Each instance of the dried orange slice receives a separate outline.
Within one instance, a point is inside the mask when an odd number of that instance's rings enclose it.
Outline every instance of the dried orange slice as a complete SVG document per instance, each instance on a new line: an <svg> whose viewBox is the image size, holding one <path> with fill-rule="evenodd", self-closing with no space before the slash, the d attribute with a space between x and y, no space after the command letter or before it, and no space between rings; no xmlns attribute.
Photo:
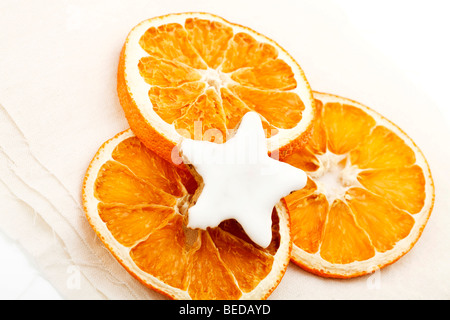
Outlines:
<svg viewBox="0 0 450 320"><path fill-rule="evenodd" d="M434 199L434 185L428 164L422 153L410 138L394 124L367 107L357 102L329 94L315 93L316 105L316 115L313 125L312 136L306 147L289 156L285 161L306 171L309 177L307 186L303 189L295 192L285 198L291 215L293 248L292 253L292 261L305 269L322 276L346 278L367 274L392 263L408 252L419 238L432 210Z"/></svg>
<svg viewBox="0 0 450 320"><path fill-rule="evenodd" d="M89 222L104 244L121 264L136 278L145 285L174 299L266 299L276 287L283 276L289 263L291 249L289 216L282 201L274 207L272 218L272 242L267 248L262 248L253 243L235 220L226 220L217 227L204 230L186 228L187 209L190 205L198 185L194 178L186 171L178 168L161 158L144 146L131 130L127 130L108 141L100 148L92 161L86 174L83 186L83 204Z"/></svg>
<svg viewBox="0 0 450 320"><path fill-rule="evenodd" d="M215 15L204 13L181 13L153 18L142 22L129 33L120 56L117 87L120 101L131 128L146 146L170 162L172 152L182 137L223 143L247 111L256 111L261 116L268 140L269 153L276 150L281 158L290 153L294 147L305 143L314 113L314 102L309 85L302 70L295 60L274 41L248 28L227 21Z"/></svg>

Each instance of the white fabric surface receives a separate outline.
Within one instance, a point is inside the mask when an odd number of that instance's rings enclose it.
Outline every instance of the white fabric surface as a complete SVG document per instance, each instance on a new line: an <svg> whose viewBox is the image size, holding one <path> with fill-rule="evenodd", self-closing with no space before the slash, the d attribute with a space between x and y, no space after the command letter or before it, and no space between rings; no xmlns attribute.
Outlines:
<svg viewBox="0 0 450 320"><path fill-rule="evenodd" d="M70 1L43 0L35 1L1 0L0 7L0 229L18 242L31 254L46 277L66 299L164 299L164 297L142 286L125 271L102 245L86 221L81 205L81 189L83 176L92 157L103 142L128 127L116 94L116 75L119 52L129 30L143 19L173 12L205 11L217 14L233 22L248 26L274 39L298 60L315 90L343 95L371 106L404 129L423 151L431 166L436 188L435 208L423 235L411 252L394 264L371 275L349 280L324 279L310 274L292 264L270 299L450 299L450 214L448 171L448 131L434 102L409 81L397 67L362 40L332 1L240 1L136 1L88 0Z"/></svg>

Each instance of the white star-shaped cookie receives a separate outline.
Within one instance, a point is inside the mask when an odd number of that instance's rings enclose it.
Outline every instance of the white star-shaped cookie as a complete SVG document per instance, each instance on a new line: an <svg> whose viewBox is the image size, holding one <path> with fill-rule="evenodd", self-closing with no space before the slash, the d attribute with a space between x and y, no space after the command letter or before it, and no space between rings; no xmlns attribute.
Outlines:
<svg viewBox="0 0 450 320"><path fill-rule="evenodd" d="M271 158L268 154L265 135L260 116L254 112L249 112L243 117L235 135L223 144L187 139L183 140L180 147L184 161L193 166L196 172L203 180L202 188L195 204L188 211L188 227L193 229L197 228L204 229L217 226L223 221L229 219L236 219L250 238L257 244L265 248L270 244L272 236L271 228L272 224L271 216L273 208L279 200L294 190L302 189L306 185L307 177L303 171L288 164Z"/></svg>

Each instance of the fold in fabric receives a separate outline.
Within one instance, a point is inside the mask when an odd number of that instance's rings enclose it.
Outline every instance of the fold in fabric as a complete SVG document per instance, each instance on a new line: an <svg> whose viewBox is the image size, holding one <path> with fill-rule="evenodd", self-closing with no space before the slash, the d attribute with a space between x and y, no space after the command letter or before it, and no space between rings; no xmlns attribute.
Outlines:
<svg viewBox="0 0 450 320"><path fill-rule="evenodd" d="M87 222L79 199L75 198L64 186L61 181L36 159L30 149L26 138L8 114L6 109L0 105L0 188L2 196L2 213L0 217L0 225L3 231L22 245L33 257L39 268L65 298L72 299L153 299L161 297L143 286L126 272L102 244Z"/></svg>

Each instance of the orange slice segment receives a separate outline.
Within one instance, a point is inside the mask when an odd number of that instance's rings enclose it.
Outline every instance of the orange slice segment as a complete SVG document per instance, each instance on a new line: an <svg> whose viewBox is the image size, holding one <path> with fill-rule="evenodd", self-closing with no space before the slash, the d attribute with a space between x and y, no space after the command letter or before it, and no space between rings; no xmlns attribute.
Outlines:
<svg viewBox="0 0 450 320"><path fill-rule="evenodd" d="M259 284L260 280L265 278L269 273L274 259L272 255L250 244L242 239L227 232L219 228L215 228L209 232L224 264L227 266L235 277L240 288L245 292L250 292ZM252 277L248 277L248 270L252 270Z"/></svg>
<svg viewBox="0 0 450 320"><path fill-rule="evenodd" d="M197 300L206 300L212 297L219 300L232 299L237 300L243 295L237 284L231 271L225 266L220 257L219 253L208 232L201 231L199 238L199 249L193 253L190 274L189 273L190 281L189 291L193 298Z"/></svg>
<svg viewBox="0 0 450 320"><path fill-rule="evenodd" d="M215 15L204 13L182 13L153 18L138 24L128 35L119 60L117 88L120 101L131 128L144 144L163 158L170 162L173 148L179 144L182 138L213 141L217 143L225 142L247 111L256 111L261 115L268 140L269 153L278 152L280 158L286 157L295 147L303 145L308 138L314 113L314 100L308 83L300 66L285 50L272 40L248 28L227 21Z"/></svg>
<svg viewBox="0 0 450 320"><path fill-rule="evenodd" d="M219 143L223 142L226 136L227 131L226 126L226 119L223 110L220 106L221 102L219 96L214 89L207 89L205 93L201 94L193 104L189 108L183 116L174 121L174 127L180 132L185 132L184 137L203 137L203 140ZM212 119L214 122L207 121L207 119Z"/></svg>
<svg viewBox="0 0 450 320"><path fill-rule="evenodd" d="M167 224L148 233L147 237L133 247L129 252L129 256L139 269L154 276L161 281L171 286L182 290L186 288L186 272L188 264L188 253L185 247L185 237L182 228L182 217L175 215Z"/></svg>
<svg viewBox="0 0 450 320"><path fill-rule="evenodd" d="M283 202L278 203L272 212L272 241L268 248L261 248L251 241L240 226L235 220L224 221L218 227L206 230L191 229L187 228L188 209L193 203L193 196L199 185L189 173L164 160L148 149L131 131L127 130L111 139L101 147L92 161L86 174L83 186L83 203L87 218L93 228L106 247L127 270L132 275L145 285L174 299L266 299L277 286L285 272L290 259L291 244L289 215Z"/></svg>
<svg viewBox="0 0 450 320"><path fill-rule="evenodd" d="M350 209L346 203L338 199L334 201L327 215L327 219L320 249L320 256L325 260L335 264L346 264L357 261L363 261L369 259L375 255L375 251L367 235L362 228L358 226Z"/></svg>
<svg viewBox="0 0 450 320"><path fill-rule="evenodd" d="M368 138L363 140L359 145L350 152L351 162L357 164L359 168L376 169L374 168L402 167L406 165L413 165L416 161L414 152L402 139L389 129L383 126L376 126L373 130Z"/></svg>
<svg viewBox="0 0 450 320"><path fill-rule="evenodd" d="M225 88L221 88L221 93L222 105L226 118L226 128L236 128L238 125L241 119L246 113L254 110L250 109L247 105L227 88L223 87ZM261 119L266 136L268 138L278 133L278 130L265 119L261 115ZM228 130L229 132L232 130Z"/></svg>
<svg viewBox="0 0 450 320"><path fill-rule="evenodd" d="M159 204L169 206L173 206L175 203L175 199L171 195L135 176L128 168L121 164L113 161L107 161L99 170L98 178L95 183L94 188L94 193L96 198L103 203L136 205L143 204Z"/></svg>
<svg viewBox="0 0 450 320"><path fill-rule="evenodd" d="M302 112L304 109L304 105L296 93L273 90L263 90L237 85L230 86L229 89L237 96L252 110L256 111L266 119L270 123L277 128L284 129L293 129L301 119Z"/></svg>
<svg viewBox="0 0 450 320"><path fill-rule="evenodd" d="M254 67L249 67L240 69L232 73L231 78L235 81L244 86L248 86L260 89L287 90L294 89L297 85L295 78L290 66L282 60L278 59L270 60Z"/></svg>
<svg viewBox="0 0 450 320"><path fill-rule="evenodd" d="M385 252L392 249L398 241L406 237L414 226L414 218L409 214L397 208L390 203L366 190L361 188L353 188L348 191L349 198L347 201L352 210L357 223L367 234L373 245L378 252Z"/></svg>
<svg viewBox="0 0 450 320"><path fill-rule="evenodd" d="M141 75L149 85L167 87L175 87L183 84L189 82L197 81L201 79L201 75L194 69L188 66L178 62L155 57L153 56L149 56L141 59L138 66Z"/></svg>
<svg viewBox="0 0 450 320"><path fill-rule="evenodd" d="M207 69L205 64L188 39L187 33L183 26L177 23L168 23L154 27L150 27L144 32L139 40L140 47L146 51L151 56L168 60L173 60L187 65L197 69Z"/></svg>
<svg viewBox="0 0 450 320"><path fill-rule="evenodd" d="M208 66L210 68L217 69L222 63L224 58L224 54L233 35L233 30L231 27L217 21L213 21L205 19L195 18L188 18L185 22L185 27L187 31L189 41L194 47Z"/></svg>
<svg viewBox="0 0 450 320"><path fill-rule="evenodd" d="M434 199L434 187L429 167L423 154L410 138L394 124L369 108L357 102L337 96L315 92L316 112L311 133L311 139L303 149L299 149L287 158L287 162L306 171L309 178L307 188L295 192L285 198L291 215L293 245L292 260L301 267L316 274L328 277L349 278L369 273L392 263L409 251L419 238L432 210Z"/></svg>
<svg viewBox="0 0 450 320"><path fill-rule="evenodd" d="M225 55L225 60L222 66L222 71L227 73L232 72L238 69L248 67L256 67L263 63L271 60L277 58L278 54L277 48L273 45L269 43L262 43L256 40L254 36L245 31L235 34L229 45Z"/></svg>
<svg viewBox="0 0 450 320"><path fill-rule="evenodd" d="M171 124L178 119L184 116L192 105L198 100L198 98L203 92L205 88L205 84L201 82L190 82L177 87L168 87L164 88L160 87L152 87L149 91L149 98L154 107L154 111L165 121Z"/></svg>
<svg viewBox="0 0 450 320"><path fill-rule="evenodd" d="M368 136L375 123L374 119L358 108L348 104L334 103L328 103L323 110L323 125L327 133L327 146L330 151L336 154L345 154L357 146L364 137Z"/></svg>
<svg viewBox="0 0 450 320"><path fill-rule="evenodd" d="M116 239L123 245L127 247L133 246L138 241L144 239L152 231L161 225L171 216L176 212L171 208L153 205L127 205L115 204L113 205L100 202L98 206L99 214L103 222L107 224L107 227Z"/></svg>
<svg viewBox="0 0 450 320"><path fill-rule="evenodd" d="M302 198L300 194L293 193L286 200L291 211L291 217L293 242L295 243L309 253L315 253L319 250L326 218L329 210L329 206L325 196L321 195L312 195L306 198Z"/></svg>
<svg viewBox="0 0 450 320"><path fill-rule="evenodd" d="M362 185L372 192L389 200L397 207L413 214L419 213L422 209L426 200L426 178L421 167L414 165L415 166L407 167L393 168L373 170L367 170L362 172L357 176Z"/></svg>

